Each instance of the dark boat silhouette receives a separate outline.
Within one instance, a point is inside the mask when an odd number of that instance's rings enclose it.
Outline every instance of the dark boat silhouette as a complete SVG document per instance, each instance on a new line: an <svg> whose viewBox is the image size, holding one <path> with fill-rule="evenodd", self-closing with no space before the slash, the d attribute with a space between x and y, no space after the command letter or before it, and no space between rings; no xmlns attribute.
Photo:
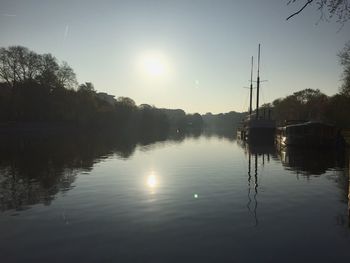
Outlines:
<svg viewBox="0 0 350 263"><path fill-rule="evenodd" d="M252 96L253 84L252 86L253 78L253 58L252 56L251 70L250 93L250 101L249 114L243 122L241 127L237 131L237 137L242 140L247 141L251 143L267 143L269 144L274 142L274 137L276 126L275 120L271 120L271 110L267 108L267 117L266 114L266 109L263 110L262 116L259 111L259 101L260 79L260 45L259 43L258 54L258 61L257 80L256 109L254 114L252 111Z"/></svg>

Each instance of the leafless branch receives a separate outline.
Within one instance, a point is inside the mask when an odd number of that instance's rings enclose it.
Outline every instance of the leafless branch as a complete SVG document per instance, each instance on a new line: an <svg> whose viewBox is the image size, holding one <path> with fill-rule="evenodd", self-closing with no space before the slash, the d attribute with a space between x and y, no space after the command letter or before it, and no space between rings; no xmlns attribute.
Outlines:
<svg viewBox="0 0 350 263"><path fill-rule="evenodd" d="M301 12L309 5L315 0L308 0L301 9L300 9L296 12L287 17L286 20L288 20ZM290 4L290 1L289 2Z"/></svg>
<svg viewBox="0 0 350 263"><path fill-rule="evenodd" d="M294 4L301 1L305 4L296 12L287 17L286 20L288 20L296 15L300 13L308 6L312 3L316 3L316 8L320 13L320 18L316 25L321 19L328 22L332 19L336 19L336 22L341 24L343 26L346 22L350 20L350 0L288 0L287 5Z"/></svg>

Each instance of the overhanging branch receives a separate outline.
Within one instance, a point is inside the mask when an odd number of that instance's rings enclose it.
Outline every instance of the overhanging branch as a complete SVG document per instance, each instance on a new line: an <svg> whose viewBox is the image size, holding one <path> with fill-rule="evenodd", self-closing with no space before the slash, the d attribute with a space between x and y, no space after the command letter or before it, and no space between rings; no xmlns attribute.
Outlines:
<svg viewBox="0 0 350 263"><path fill-rule="evenodd" d="M290 20L289 19L303 11L306 7L314 1L315 0L308 0L301 9L300 9L296 12L287 17L286 20Z"/></svg>

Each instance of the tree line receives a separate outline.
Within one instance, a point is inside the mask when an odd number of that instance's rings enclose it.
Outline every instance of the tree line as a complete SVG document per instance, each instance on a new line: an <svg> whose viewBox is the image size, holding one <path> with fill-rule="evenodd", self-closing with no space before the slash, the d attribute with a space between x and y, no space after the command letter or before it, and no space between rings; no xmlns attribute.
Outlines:
<svg viewBox="0 0 350 263"><path fill-rule="evenodd" d="M171 130L182 132L204 129L234 131L246 113L233 112L217 114L207 113L203 115L197 114L188 114L180 109L160 109L147 104L138 105L129 97L120 97L116 99L110 95L96 91L93 84L89 82L78 85L74 71L66 62L59 62L52 54L38 54L22 46L11 46L7 48L0 48L0 128L21 124L45 124L49 127L58 127L57 123L66 127L97 129L104 128L112 128L129 134L134 133L142 134L147 137L151 134L163 137ZM339 127L350 127L350 119L348 115L350 111L350 42L339 54L340 62L343 67L343 83L339 93L332 96L325 95L318 89L305 89L283 98L276 99L271 103L263 105L262 108L273 108L272 117L281 125L287 120L319 120L335 124Z"/></svg>
<svg viewBox="0 0 350 263"><path fill-rule="evenodd" d="M187 114L182 110L159 109L153 106L145 104L139 106L129 97L120 97L116 99L110 95L96 91L93 84L88 82L78 85L74 71L66 62L60 63L52 54L38 54L23 46L12 46L0 49L0 123L4 124L25 123L29 124L38 123L45 123L49 125L60 123L66 126L97 128L104 127L120 129L127 131L140 131L144 133L161 134L171 129L182 131L190 129L200 129L204 126L201 114Z"/></svg>
<svg viewBox="0 0 350 263"><path fill-rule="evenodd" d="M337 127L342 128L350 127L350 119L349 115L350 111L350 97L340 93L331 96L327 96L318 89L304 89L282 98L276 99L272 103L263 105L262 109L266 107L273 109L272 114L272 118L276 120L278 125L284 125L288 121L296 120L299 121L320 121L336 125Z"/></svg>
<svg viewBox="0 0 350 263"><path fill-rule="evenodd" d="M276 99L271 103L263 105L262 108L273 108L273 117L277 122L277 124L282 125L288 120L317 120L333 124L340 128L350 128L350 45L350 41L339 54L339 61L343 68L342 77L342 84L337 94L331 96L327 96L318 89L308 88L294 93L283 98Z"/></svg>

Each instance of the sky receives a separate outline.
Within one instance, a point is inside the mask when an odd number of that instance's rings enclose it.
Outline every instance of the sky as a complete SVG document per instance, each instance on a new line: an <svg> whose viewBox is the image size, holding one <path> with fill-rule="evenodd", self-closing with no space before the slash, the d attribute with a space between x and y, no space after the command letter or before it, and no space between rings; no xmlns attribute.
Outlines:
<svg viewBox="0 0 350 263"><path fill-rule="evenodd" d="M350 22L342 28L335 22L319 21L320 14L313 5L287 22L285 18L298 9L300 4L287 5L288 0L140 0L116 0L112 1L96 0L55 1L47 0L0 0L0 46L22 45L38 53L51 53L60 61L66 61L74 69L79 83L92 82L98 92L106 92L117 97L124 96L132 98L138 105L145 103L161 108L180 108L189 113L244 111L248 108L249 85L251 56L257 57L258 44L261 43L261 64L260 75L263 80L260 99L261 103L267 103L306 88L317 88L329 96L337 93L341 84L341 69L337 54L350 39ZM254 78L256 78L256 62L254 68Z"/></svg>

